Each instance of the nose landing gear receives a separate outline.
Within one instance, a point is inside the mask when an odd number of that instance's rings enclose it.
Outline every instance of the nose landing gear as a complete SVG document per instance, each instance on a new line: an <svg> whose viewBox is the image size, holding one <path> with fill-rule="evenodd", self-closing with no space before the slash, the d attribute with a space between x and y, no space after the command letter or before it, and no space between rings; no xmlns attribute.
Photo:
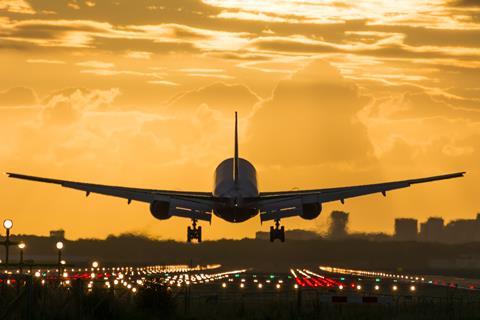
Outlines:
<svg viewBox="0 0 480 320"><path fill-rule="evenodd" d="M285 231L284 226L281 226L280 228L280 220L278 219L276 220L275 221L275 227L271 226L270 229L270 241L272 242L277 239L278 239L282 242L286 241L285 240Z"/></svg>
<svg viewBox="0 0 480 320"><path fill-rule="evenodd" d="M199 242L198 243L202 242L202 227L200 226L197 227L197 221L196 219L192 219L192 226L187 228L187 242L191 243L190 242L195 239Z"/></svg>

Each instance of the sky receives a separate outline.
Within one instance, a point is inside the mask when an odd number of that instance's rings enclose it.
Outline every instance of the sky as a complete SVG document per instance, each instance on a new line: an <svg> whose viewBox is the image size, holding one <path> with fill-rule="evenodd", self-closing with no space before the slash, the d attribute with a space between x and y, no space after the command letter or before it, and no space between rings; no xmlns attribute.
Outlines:
<svg viewBox="0 0 480 320"><path fill-rule="evenodd" d="M0 0L0 170L69 180L145 188L203 191L212 191L214 169L219 162L233 154L233 113L239 111L240 155L256 165L261 192L365 184L465 171L465 178L420 185L390 193L386 196L374 195L324 205L322 215L314 222L291 217L282 221L287 229L326 230L329 212L340 209L350 213L350 231L393 233L394 217L411 217L424 221L430 216L442 216L447 220L475 217L480 210L478 199L480 147L480 0L361 0L357 1L241 0ZM104 237L125 232L143 233L163 239L184 240L189 219L155 220L144 203L131 203L97 194L86 198L84 193L50 185L9 179L0 175L0 219L13 218L14 232L46 235L51 229L64 228L68 238ZM214 217L210 226L204 223L203 239L254 237L256 231L267 231L270 223L261 224L258 216L242 224L230 224Z"/></svg>

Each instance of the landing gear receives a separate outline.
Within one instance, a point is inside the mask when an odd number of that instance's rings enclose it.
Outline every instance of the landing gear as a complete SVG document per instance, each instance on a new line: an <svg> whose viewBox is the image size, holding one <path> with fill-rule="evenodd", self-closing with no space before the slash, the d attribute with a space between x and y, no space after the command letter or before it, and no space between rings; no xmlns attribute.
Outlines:
<svg viewBox="0 0 480 320"><path fill-rule="evenodd" d="M285 230L284 226L281 226L280 228L280 222L279 220L275 220L275 227L271 226L270 229L270 240L272 243L275 239L279 239L282 242L286 241L285 240Z"/></svg>
<svg viewBox="0 0 480 320"><path fill-rule="evenodd" d="M187 242L191 242L194 238L195 239L200 243L202 240L202 227L200 226L197 227L197 221L196 219L192 219L192 226L189 226L187 229Z"/></svg>

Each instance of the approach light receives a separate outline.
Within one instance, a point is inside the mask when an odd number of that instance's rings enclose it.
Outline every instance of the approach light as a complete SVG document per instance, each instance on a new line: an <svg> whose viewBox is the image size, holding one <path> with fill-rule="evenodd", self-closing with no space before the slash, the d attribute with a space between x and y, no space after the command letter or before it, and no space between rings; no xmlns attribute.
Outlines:
<svg viewBox="0 0 480 320"><path fill-rule="evenodd" d="M23 250L26 246L26 244L22 242L18 244L19 249Z"/></svg>
<svg viewBox="0 0 480 320"><path fill-rule="evenodd" d="M12 220L8 219L4 220L3 224L4 228L8 230L12 228L13 227L13 223Z"/></svg>
<svg viewBox="0 0 480 320"><path fill-rule="evenodd" d="M377 292L380 288L379 285L375 285L374 288Z"/></svg>
<svg viewBox="0 0 480 320"><path fill-rule="evenodd" d="M343 290L344 286L343 285L339 285L338 289L339 288L341 290Z"/></svg>
<svg viewBox="0 0 480 320"><path fill-rule="evenodd" d="M92 263L92 267L94 268L98 268L99 264L97 261L93 261Z"/></svg>
<svg viewBox="0 0 480 320"><path fill-rule="evenodd" d="M56 247L58 250L62 250L64 246L63 242L59 241L56 243Z"/></svg>
<svg viewBox="0 0 480 320"><path fill-rule="evenodd" d="M362 288L362 286L361 285L357 285L356 288L357 290L361 290Z"/></svg>
<svg viewBox="0 0 480 320"><path fill-rule="evenodd" d="M395 285L393 285L392 289L393 291L397 291L398 289L399 288Z"/></svg>
<svg viewBox="0 0 480 320"><path fill-rule="evenodd" d="M411 287L410 285L410 291L412 291L412 292L416 290L416 288L413 284Z"/></svg>

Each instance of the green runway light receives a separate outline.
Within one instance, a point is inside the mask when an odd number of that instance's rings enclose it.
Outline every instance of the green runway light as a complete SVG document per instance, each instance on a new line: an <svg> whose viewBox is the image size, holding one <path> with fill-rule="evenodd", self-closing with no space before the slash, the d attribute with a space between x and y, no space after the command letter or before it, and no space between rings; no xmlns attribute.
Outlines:
<svg viewBox="0 0 480 320"><path fill-rule="evenodd" d="M289 275L288 274L288 279L291 279L293 277Z"/></svg>
<svg viewBox="0 0 480 320"><path fill-rule="evenodd" d="M376 282L380 282L380 278L376 278L375 280Z"/></svg>
<svg viewBox="0 0 480 320"><path fill-rule="evenodd" d="M235 277L238 278L239 278L240 275L239 274L235 274Z"/></svg>
<svg viewBox="0 0 480 320"><path fill-rule="evenodd" d="M342 277L341 276L340 281L345 281L345 279L346 278Z"/></svg>
<svg viewBox="0 0 480 320"><path fill-rule="evenodd" d="M274 275L270 275L271 280L272 279L276 277Z"/></svg>

